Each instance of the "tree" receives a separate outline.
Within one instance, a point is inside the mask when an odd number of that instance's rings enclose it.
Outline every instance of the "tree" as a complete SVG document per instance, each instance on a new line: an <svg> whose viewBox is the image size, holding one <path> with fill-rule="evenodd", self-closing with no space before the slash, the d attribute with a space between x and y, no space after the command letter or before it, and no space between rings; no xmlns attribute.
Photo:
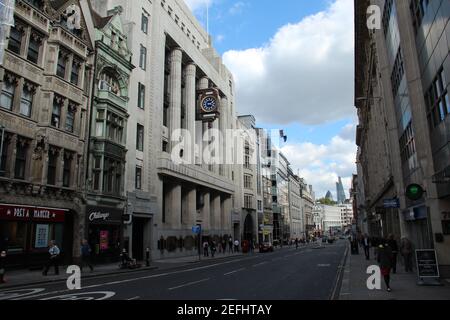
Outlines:
<svg viewBox="0 0 450 320"><path fill-rule="evenodd" d="M334 201L330 199L326 198L322 198L318 200L318 204L319 203L323 205L329 205L334 206L332 205L337 205L337 202Z"/></svg>

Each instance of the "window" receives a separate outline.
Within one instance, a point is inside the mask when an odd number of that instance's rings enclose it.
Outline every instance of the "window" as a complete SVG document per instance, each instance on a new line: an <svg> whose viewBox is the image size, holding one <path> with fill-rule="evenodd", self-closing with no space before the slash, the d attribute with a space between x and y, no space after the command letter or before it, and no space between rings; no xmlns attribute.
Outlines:
<svg viewBox="0 0 450 320"><path fill-rule="evenodd" d="M251 195L246 194L245 196L244 194L244 208L251 209L253 208L253 196Z"/></svg>
<svg viewBox="0 0 450 320"><path fill-rule="evenodd" d="M55 97L53 103L52 115L51 120L51 124L53 127L60 128L61 122L61 115L62 99L57 97Z"/></svg>
<svg viewBox="0 0 450 320"><path fill-rule="evenodd" d="M60 51L59 54L57 64L57 76L58 76L65 79L66 69L66 54L62 51Z"/></svg>
<svg viewBox="0 0 450 320"><path fill-rule="evenodd" d="M48 154L48 165L47 180L47 184L52 185L56 185L56 176L57 168L58 152L56 148L50 147Z"/></svg>
<svg viewBox="0 0 450 320"><path fill-rule="evenodd" d="M101 164L102 158L100 157L96 157L94 158L94 162L93 183L93 187L96 191L100 190L100 186L101 168Z"/></svg>
<svg viewBox="0 0 450 320"><path fill-rule="evenodd" d="M76 111L77 109L75 105L73 105L69 104L68 110L66 118L65 126L65 130L72 133L74 132L74 124Z"/></svg>
<svg viewBox="0 0 450 320"><path fill-rule="evenodd" d="M73 84L78 86L79 80L79 75L81 64L76 60L74 60L72 65L71 76L70 82Z"/></svg>
<svg viewBox="0 0 450 320"><path fill-rule="evenodd" d="M444 121L447 116L450 112L450 100L448 90L447 88L448 86L447 80L445 76L445 72L443 68L441 68L438 73L431 86L425 95L425 101L427 105L428 115L428 120L430 131L437 127L440 123Z"/></svg>
<svg viewBox="0 0 450 320"><path fill-rule="evenodd" d="M106 132L108 139L117 143L122 144L123 142L123 133L124 119L119 116L111 112L108 112L107 115L107 129L106 127L107 132ZM102 122L97 122L97 126L98 125L102 126Z"/></svg>
<svg viewBox="0 0 450 320"><path fill-rule="evenodd" d="M63 176L63 187L70 187L71 183L71 170L73 158L73 154L69 152L65 151L64 153L64 157Z"/></svg>
<svg viewBox="0 0 450 320"><path fill-rule="evenodd" d="M404 75L404 68L403 57L401 48L399 48L394 64L393 71L391 75L391 79L393 91L394 96L396 96L400 87L400 85Z"/></svg>
<svg viewBox="0 0 450 320"><path fill-rule="evenodd" d="M147 50L141 43L140 50L140 58L139 65L141 69L146 70L147 51Z"/></svg>
<svg viewBox="0 0 450 320"><path fill-rule="evenodd" d="M37 64L39 60L39 53L41 45L42 40L41 36L38 35L32 31L29 43L27 58L30 62Z"/></svg>
<svg viewBox="0 0 450 320"><path fill-rule="evenodd" d="M4 81L2 85L1 97L0 98L1 107L10 110L12 110L14 101L15 85L15 79L11 77L5 76Z"/></svg>
<svg viewBox="0 0 450 320"><path fill-rule="evenodd" d="M162 144L162 151L164 152L168 152L168 143L167 141L163 141Z"/></svg>
<svg viewBox="0 0 450 320"><path fill-rule="evenodd" d="M20 55L21 54L21 50L23 34L23 30L21 26L14 26L16 27L11 27L8 45L8 49L13 52Z"/></svg>
<svg viewBox="0 0 450 320"><path fill-rule="evenodd" d="M141 29L146 35L148 32L148 25L149 19L147 15L148 14L142 13L141 25Z"/></svg>
<svg viewBox="0 0 450 320"><path fill-rule="evenodd" d="M136 149L139 151L143 151L144 149L144 128L143 126L138 124L137 127L136 145Z"/></svg>
<svg viewBox="0 0 450 320"><path fill-rule="evenodd" d="M140 109L144 109L145 107L145 85L144 85L140 83L138 85L138 106Z"/></svg>
<svg viewBox="0 0 450 320"><path fill-rule="evenodd" d="M410 6L411 14L413 22L413 26L416 34L417 34L418 30L422 23L423 17L425 16L429 2L429 0L412 0Z"/></svg>
<svg viewBox="0 0 450 320"><path fill-rule="evenodd" d="M138 167L136 167L135 178L135 187L137 190L141 190L142 188L142 168Z"/></svg>
<svg viewBox="0 0 450 320"><path fill-rule="evenodd" d="M24 180L25 178L26 160L27 156L28 146L27 142L23 139L19 137L16 148L15 170L15 178L18 179Z"/></svg>
<svg viewBox="0 0 450 320"><path fill-rule="evenodd" d="M20 105L20 114L29 117L31 116L32 105L33 101L34 90L33 86L27 83L24 83L22 93Z"/></svg>
<svg viewBox="0 0 450 320"><path fill-rule="evenodd" d="M5 137L2 136L2 132L0 130L0 141L3 141L3 149L1 150L0 176L6 176L6 165L8 158L8 152L9 144L8 137L5 131Z"/></svg>
<svg viewBox="0 0 450 320"><path fill-rule="evenodd" d="M249 189L253 188L252 187L252 176L248 175L244 175L244 188Z"/></svg>
<svg viewBox="0 0 450 320"><path fill-rule="evenodd" d="M262 211L262 201L260 200L258 200L258 211Z"/></svg>

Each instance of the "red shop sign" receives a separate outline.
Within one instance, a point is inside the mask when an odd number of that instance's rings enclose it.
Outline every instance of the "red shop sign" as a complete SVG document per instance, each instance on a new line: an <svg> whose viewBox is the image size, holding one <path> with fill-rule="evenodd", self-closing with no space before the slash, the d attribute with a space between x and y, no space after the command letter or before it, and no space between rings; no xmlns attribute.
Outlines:
<svg viewBox="0 0 450 320"><path fill-rule="evenodd" d="M0 204L0 219L6 220L23 221L51 222L64 222L65 214L69 211L64 209L59 209L39 207L30 206L10 205L6 205Z"/></svg>

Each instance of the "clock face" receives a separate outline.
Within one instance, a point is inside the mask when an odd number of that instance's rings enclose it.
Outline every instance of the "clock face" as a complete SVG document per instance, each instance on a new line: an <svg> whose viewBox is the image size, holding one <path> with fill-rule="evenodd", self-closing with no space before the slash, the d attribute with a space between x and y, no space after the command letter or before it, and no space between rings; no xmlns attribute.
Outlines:
<svg viewBox="0 0 450 320"><path fill-rule="evenodd" d="M206 112L212 112L216 110L217 104L216 98L212 96L208 96L203 99L201 103L201 108Z"/></svg>

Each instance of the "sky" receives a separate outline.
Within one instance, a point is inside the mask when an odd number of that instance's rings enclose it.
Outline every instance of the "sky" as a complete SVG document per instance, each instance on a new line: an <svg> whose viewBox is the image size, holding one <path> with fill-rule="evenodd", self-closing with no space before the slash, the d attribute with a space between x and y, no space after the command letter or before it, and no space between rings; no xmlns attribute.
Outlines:
<svg viewBox="0 0 450 320"><path fill-rule="evenodd" d="M329 189L336 200L336 182L340 175L343 179L344 187L348 198L352 175L356 170L356 157L355 132L357 117L353 102L354 48L353 19L353 0L185 0L200 22L206 27L206 2L209 6L209 31L213 39L213 45L222 56L225 64L233 74L236 82L236 102L238 115L252 114L256 117L258 126L269 129L283 129L289 138L282 150L291 163L292 168L313 185L317 198L324 197Z"/></svg>

